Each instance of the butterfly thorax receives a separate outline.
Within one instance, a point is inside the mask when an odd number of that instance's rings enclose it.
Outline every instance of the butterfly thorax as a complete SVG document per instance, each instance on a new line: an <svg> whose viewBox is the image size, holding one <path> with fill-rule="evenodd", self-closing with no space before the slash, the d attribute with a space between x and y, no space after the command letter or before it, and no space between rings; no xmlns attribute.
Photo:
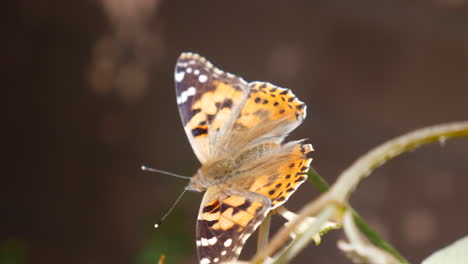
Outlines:
<svg viewBox="0 0 468 264"><path fill-rule="evenodd" d="M224 179L232 176L232 174L236 166L235 160L231 159L221 159L204 164L191 179L190 183L186 188L187 190L198 191L204 191L209 187L217 184Z"/></svg>
<svg viewBox="0 0 468 264"><path fill-rule="evenodd" d="M233 178L242 172L242 168L250 167L248 165L264 157L274 149L279 144L271 143L262 143L248 148L240 152L240 154L235 157L229 157L205 163L192 178L186 189L194 191L204 191L209 187L218 184L222 182L227 183L228 180Z"/></svg>

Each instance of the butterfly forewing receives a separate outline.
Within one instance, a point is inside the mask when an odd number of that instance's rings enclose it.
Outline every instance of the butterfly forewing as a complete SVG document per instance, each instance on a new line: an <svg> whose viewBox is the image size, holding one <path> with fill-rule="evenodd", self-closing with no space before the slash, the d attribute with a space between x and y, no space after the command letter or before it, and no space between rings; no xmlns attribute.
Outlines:
<svg viewBox="0 0 468 264"><path fill-rule="evenodd" d="M222 153L230 152L234 155L251 146L267 142L280 143L293 130L302 123L306 115L306 105L295 96L290 89L283 88L264 82L253 82L249 84L251 90L232 128L223 139L216 150L218 155L222 155Z"/></svg>
<svg viewBox="0 0 468 264"><path fill-rule="evenodd" d="M177 103L184 128L194 151L201 163L213 158L214 148L219 145L218 142L225 132L230 130L234 121L238 114L248 94L249 88L248 84L242 79L231 74L222 71L216 68L209 62L205 59L197 54L191 53L182 53L177 62L175 70L175 79L177 99Z"/></svg>

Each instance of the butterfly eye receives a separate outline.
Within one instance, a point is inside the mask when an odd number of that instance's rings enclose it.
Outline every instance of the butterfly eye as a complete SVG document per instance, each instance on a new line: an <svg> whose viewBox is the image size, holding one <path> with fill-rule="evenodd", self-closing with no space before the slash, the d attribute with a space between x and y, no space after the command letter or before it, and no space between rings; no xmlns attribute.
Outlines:
<svg viewBox="0 0 468 264"><path fill-rule="evenodd" d="M200 175L202 175L200 171L190 179L190 183L187 185L185 189L191 191L201 192L205 191L207 187L203 185L203 181Z"/></svg>

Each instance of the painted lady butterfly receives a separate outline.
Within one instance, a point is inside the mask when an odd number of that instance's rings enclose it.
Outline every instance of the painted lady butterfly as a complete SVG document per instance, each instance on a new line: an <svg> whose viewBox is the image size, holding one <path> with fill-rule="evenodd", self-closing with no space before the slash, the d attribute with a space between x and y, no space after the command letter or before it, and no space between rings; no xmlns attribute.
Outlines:
<svg viewBox="0 0 468 264"><path fill-rule="evenodd" d="M313 150L311 144L301 144L302 140L281 144L285 137L293 130L302 123L306 115L306 105L302 102L288 89L278 87L269 83L261 82L248 83L241 78L216 68L204 58L195 53L182 53L178 59L175 70L175 78L178 108L185 130L192 147L202 166L192 178L186 190L205 191L201 205L196 226L196 244L200 264L218 263L237 260L245 242L271 210L283 204L306 179L311 159L305 155Z"/></svg>

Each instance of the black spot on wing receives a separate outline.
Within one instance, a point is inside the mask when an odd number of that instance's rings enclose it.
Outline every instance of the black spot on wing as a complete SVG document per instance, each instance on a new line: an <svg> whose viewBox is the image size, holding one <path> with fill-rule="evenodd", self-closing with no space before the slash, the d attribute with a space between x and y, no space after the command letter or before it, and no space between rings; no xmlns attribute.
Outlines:
<svg viewBox="0 0 468 264"><path fill-rule="evenodd" d="M286 198L283 196L280 197L275 200L278 201L280 202L285 200Z"/></svg>
<svg viewBox="0 0 468 264"><path fill-rule="evenodd" d="M252 204L249 200L246 199L244 203L243 204L238 206L239 210L243 210L244 211L248 209Z"/></svg>
<svg viewBox="0 0 468 264"><path fill-rule="evenodd" d="M307 178L305 176L302 176L298 177L295 181L296 183L299 182L303 181Z"/></svg>
<svg viewBox="0 0 468 264"><path fill-rule="evenodd" d="M197 109L193 109L191 113L192 116L194 116L200 112L201 112L201 109L199 108L195 108Z"/></svg>
<svg viewBox="0 0 468 264"><path fill-rule="evenodd" d="M214 200L216 201L214 202L210 205L209 206L205 206L202 211L205 213L206 212L214 213L214 210L219 210L220 206L220 204L218 200Z"/></svg>
<svg viewBox="0 0 468 264"><path fill-rule="evenodd" d="M221 212L221 214L225 212L227 210L231 208L233 208L233 206L226 204L222 203L224 204L221 204L220 208Z"/></svg>
<svg viewBox="0 0 468 264"><path fill-rule="evenodd" d="M193 129L192 128L191 132L193 136L194 137L195 137L207 134L208 132L207 128L201 127L197 127Z"/></svg>
<svg viewBox="0 0 468 264"><path fill-rule="evenodd" d="M216 115L206 114L206 119L209 124L211 124L214 119Z"/></svg>
<svg viewBox="0 0 468 264"><path fill-rule="evenodd" d="M244 203L238 206L232 206L233 210L232 215L234 215L238 213L240 211L245 211L250 207L252 203L248 200L246 199Z"/></svg>

